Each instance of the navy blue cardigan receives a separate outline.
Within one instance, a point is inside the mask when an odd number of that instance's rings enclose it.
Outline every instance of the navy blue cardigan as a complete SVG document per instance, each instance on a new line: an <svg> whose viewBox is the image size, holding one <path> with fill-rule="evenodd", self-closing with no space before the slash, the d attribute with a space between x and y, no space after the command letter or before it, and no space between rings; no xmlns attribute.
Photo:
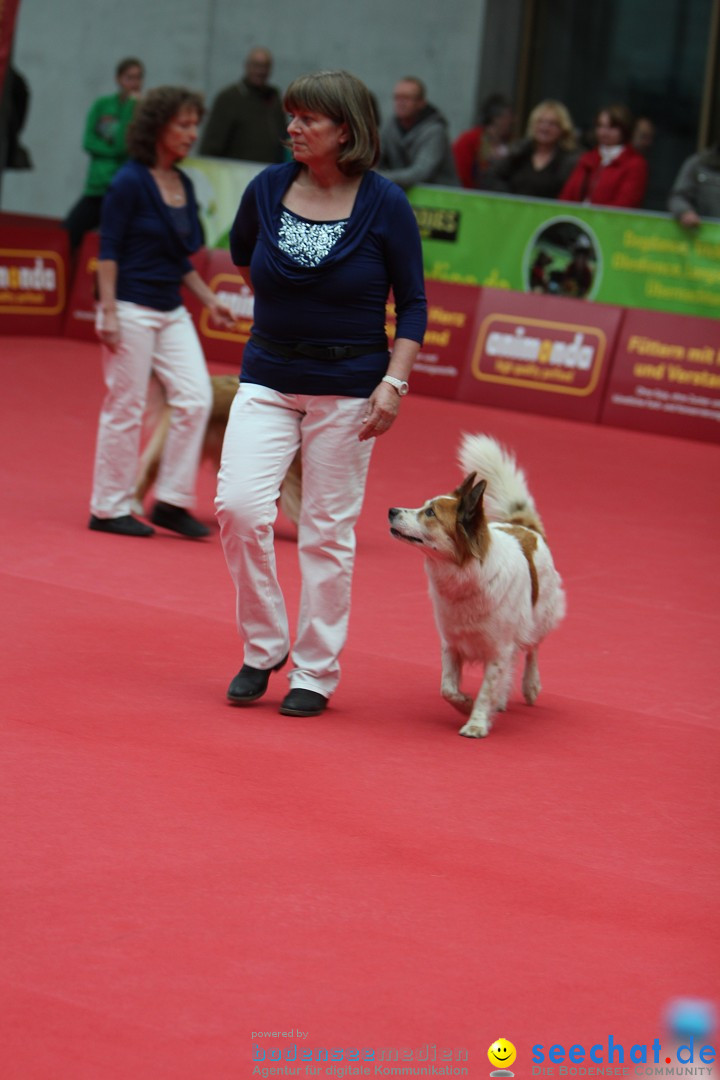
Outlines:
<svg viewBox="0 0 720 1080"><path fill-rule="evenodd" d="M178 169L185 191L187 203L186 212L173 210L165 204L148 167L130 159L117 172L104 199L100 231L100 259L114 260L118 263L117 299L132 302L158 310L169 311L181 305L180 285L183 277L194 268L188 257L203 245L203 235L192 182Z"/></svg>
<svg viewBox="0 0 720 1080"><path fill-rule="evenodd" d="M284 195L301 166L293 162L264 169L247 187L230 234L231 257L237 266L249 266L255 295L254 330L262 337L283 345L369 345L370 352L359 357L332 361L281 358L251 341L244 347L242 381L260 383L284 393L369 396L387 369L388 351L376 348L385 338L386 301L392 289L397 315L397 336L421 342L427 325L420 236L416 220L403 190L373 171L364 175L343 235L316 268L296 264L278 245L278 226Z"/></svg>

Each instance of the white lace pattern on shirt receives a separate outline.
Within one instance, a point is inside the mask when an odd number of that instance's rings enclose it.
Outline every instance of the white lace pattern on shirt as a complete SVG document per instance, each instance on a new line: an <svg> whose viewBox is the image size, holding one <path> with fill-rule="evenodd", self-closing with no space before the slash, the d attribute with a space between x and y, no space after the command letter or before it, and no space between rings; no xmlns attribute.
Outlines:
<svg viewBox="0 0 720 1080"><path fill-rule="evenodd" d="M278 241L280 249L301 266L317 266L342 236L347 224L347 220L335 222L310 222L297 217L288 210L283 208L278 231Z"/></svg>

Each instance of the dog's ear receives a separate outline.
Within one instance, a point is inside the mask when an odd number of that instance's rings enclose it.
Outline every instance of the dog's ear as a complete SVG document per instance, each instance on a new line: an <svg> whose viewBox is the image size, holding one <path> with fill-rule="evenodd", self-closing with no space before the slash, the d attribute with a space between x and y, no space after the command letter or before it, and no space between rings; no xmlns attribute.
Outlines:
<svg viewBox="0 0 720 1080"><path fill-rule="evenodd" d="M460 485L456 488L454 493L460 502L462 502L463 498L467 495L472 488L477 474L473 472L466 476Z"/></svg>
<svg viewBox="0 0 720 1080"><path fill-rule="evenodd" d="M458 499L457 516L458 531L467 543L468 553L473 556L481 558L485 547L483 540L486 530L483 509L483 497L487 482L483 479L475 483L475 473L471 473L463 482L457 490Z"/></svg>

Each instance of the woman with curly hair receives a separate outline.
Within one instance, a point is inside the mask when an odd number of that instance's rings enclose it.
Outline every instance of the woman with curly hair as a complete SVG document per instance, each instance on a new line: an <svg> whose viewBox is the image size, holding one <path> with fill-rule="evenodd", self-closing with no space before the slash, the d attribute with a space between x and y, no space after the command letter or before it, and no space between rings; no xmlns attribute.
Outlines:
<svg viewBox="0 0 720 1080"><path fill-rule="evenodd" d="M187 510L194 504L194 488L205 428L211 405L211 389L203 352L190 316L181 299L180 288L183 284L208 307L214 320L228 326L234 321L230 309L219 301L194 269L189 257L203 245L203 235L192 183L176 166L194 144L203 110L202 97L184 88L162 87L150 91L138 106L128 132L129 161L117 172L103 204L98 269L99 298L97 332L103 346L103 364L107 391L100 416L89 527L95 531L134 536L151 536L155 529L130 514L139 456L142 421L151 371L160 379L172 410L170 428L156 484L157 502L150 516L154 524L194 539L206 536L210 531Z"/></svg>

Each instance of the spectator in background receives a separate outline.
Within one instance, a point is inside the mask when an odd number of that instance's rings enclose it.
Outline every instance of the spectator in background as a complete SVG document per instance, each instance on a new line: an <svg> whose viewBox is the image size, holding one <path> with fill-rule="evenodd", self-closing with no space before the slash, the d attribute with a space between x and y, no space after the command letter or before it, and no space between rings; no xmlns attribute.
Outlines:
<svg viewBox="0 0 720 1080"><path fill-rule="evenodd" d="M597 146L582 155L560 193L560 200L598 205L632 208L642 207L647 186L648 167L645 159L630 143L634 125L632 115L627 107L621 104L615 104L601 109L596 118L595 131Z"/></svg>
<svg viewBox="0 0 720 1080"><path fill-rule="evenodd" d="M503 191L525 196L552 199L557 198L565 182L571 173L578 156L572 120L566 107L558 101L544 100L533 109L528 120L526 138L511 148L507 155L497 160L489 166L485 175L485 187L492 190Z"/></svg>
<svg viewBox="0 0 720 1080"><path fill-rule="evenodd" d="M11 65L7 68L0 107L0 174L3 168L21 170L33 168L29 152L20 142L20 134L27 118L30 100L30 92L27 82L20 72Z"/></svg>
<svg viewBox="0 0 720 1080"><path fill-rule="evenodd" d="M136 102L142 91L144 68L142 62L135 58L127 58L119 62L116 69L117 92L97 99L90 109L86 122L83 147L91 157L84 190L80 199L71 210L63 223L69 234L70 245L72 252L78 248L86 232L97 228L100 223L104 196L116 172L127 158L126 132L133 115Z"/></svg>
<svg viewBox="0 0 720 1080"><path fill-rule="evenodd" d="M483 188L486 173L490 166L507 155L512 134L514 119L512 107L508 99L502 94L492 94L482 104L480 114L480 125L472 128L461 134L455 141L452 148L457 173L463 188Z"/></svg>
<svg viewBox="0 0 720 1080"><path fill-rule="evenodd" d="M667 208L683 227L690 229L700 227L702 218L713 218L720 219L720 142L712 147L689 157L683 164L673 185Z"/></svg>
<svg viewBox="0 0 720 1080"><path fill-rule="evenodd" d="M243 79L221 90L213 103L200 146L200 153L207 156L267 163L281 163L285 158L283 143L286 138L286 118L278 89L268 83L274 61L268 48L256 47L251 50L246 58Z"/></svg>
<svg viewBox="0 0 720 1080"><path fill-rule="evenodd" d="M377 171L406 189L418 184L458 185L453 161L447 121L437 108L427 102L425 86L421 80L413 76L407 76L396 84L393 96L394 116L383 126L380 141L380 158Z"/></svg>
<svg viewBox="0 0 720 1080"><path fill-rule="evenodd" d="M635 149L644 156L648 157L654 142L656 130L654 122L648 116L640 116L636 118L632 138L632 144Z"/></svg>

